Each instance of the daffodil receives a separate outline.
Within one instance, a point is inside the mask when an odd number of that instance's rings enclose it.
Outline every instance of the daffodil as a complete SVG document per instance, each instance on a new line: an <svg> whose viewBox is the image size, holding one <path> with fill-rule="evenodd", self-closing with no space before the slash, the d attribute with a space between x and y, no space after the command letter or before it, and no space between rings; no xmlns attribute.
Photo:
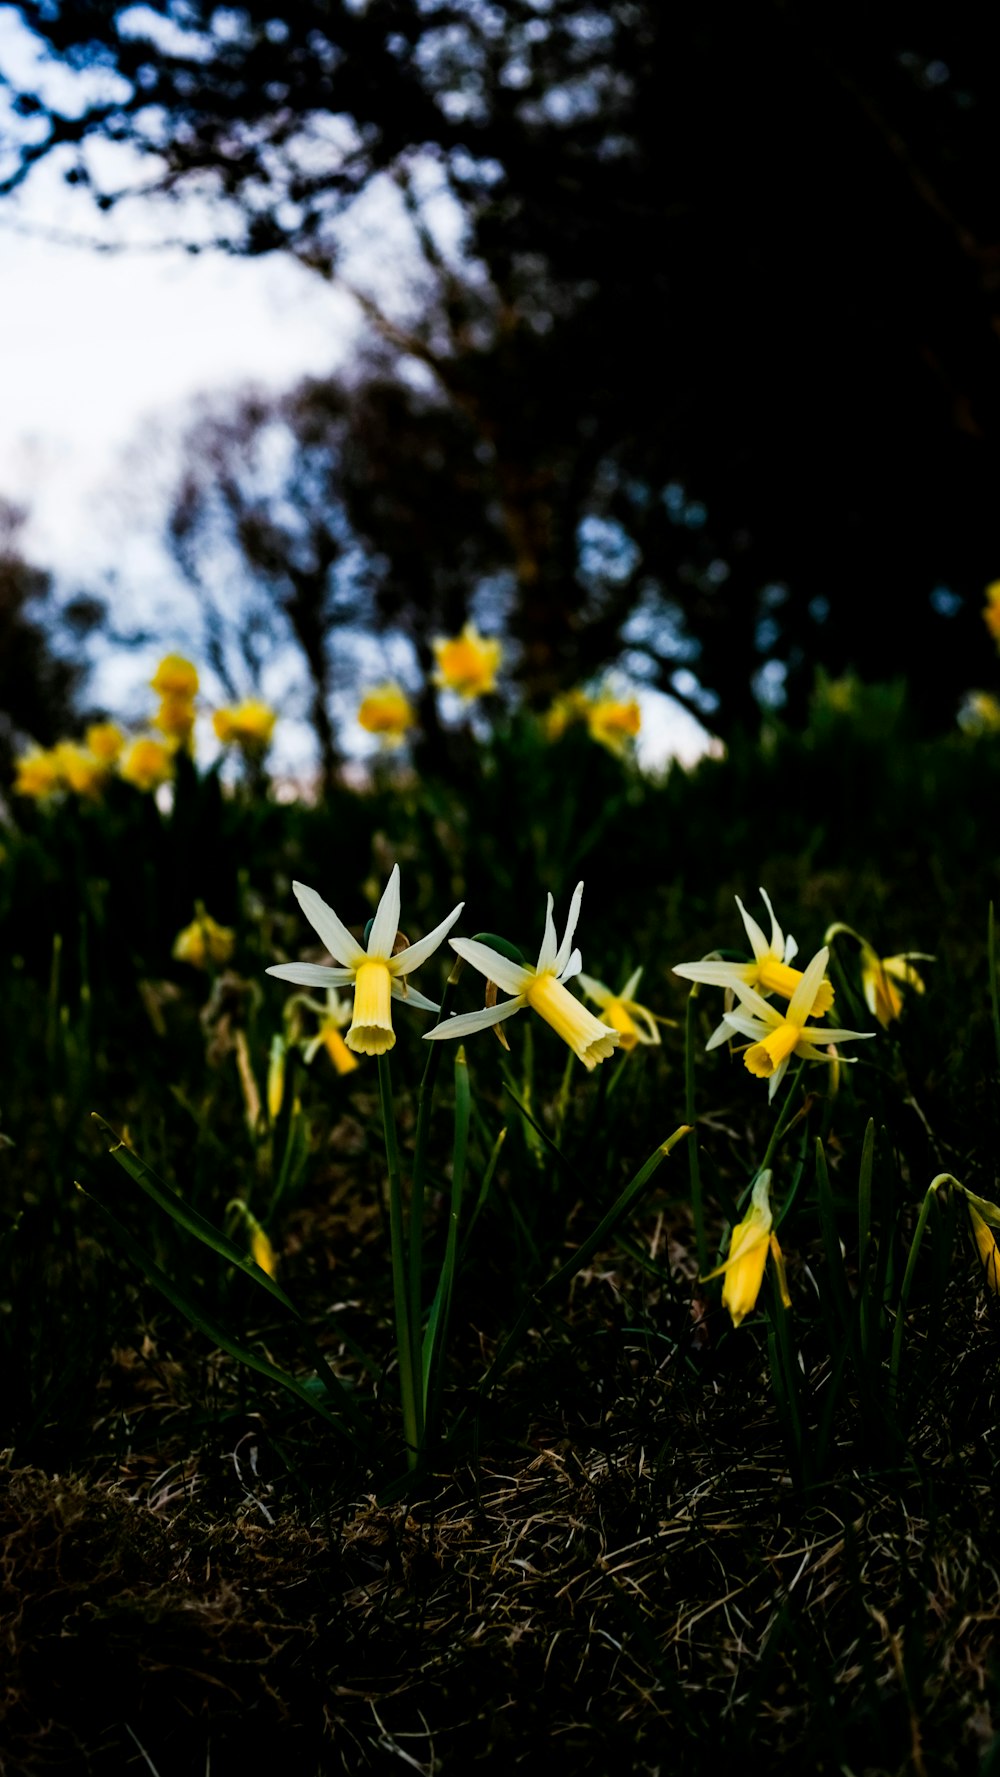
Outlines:
<svg viewBox="0 0 1000 1777"><path fill-rule="evenodd" d="M152 688L162 697L173 697L193 699L199 688L199 678L197 670L191 662L177 654L169 654L161 661L150 683Z"/></svg>
<svg viewBox="0 0 1000 1777"><path fill-rule="evenodd" d="M808 1020L814 1011L816 999L829 959L829 951L824 945L807 966L783 1014L745 982L733 982L733 988L742 1006L725 1014L723 1022L733 1030L752 1039L744 1054L744 1061L748 1070L757 1077L769 1079L769 1097L773 1097L793 1055L809 1060L829 1063L832 1057L817 1045L834 1045L845 1041L870 1039L873 1034L809 1025Z"/></svg>
<svg viewBox="0 0 1000 1777"><path fill-rule="evenodd" d="M451 690L469 701L495 690L496 678L502 659L502 644L498 639L482 637L472 623L466 623L458 637L434 639L432 646L438 665L432 681L440 688Z"/></svg>
<svg viewBox="0 0 1000 1777"><path fill-rule="evenodd" d="M994 639L1000 644L1000 580L994 580L985 589L985 595L987 603L982 612L984 621Z"/></svg>
<svg viewBox="0 0 1000 1777"><path fill-rule="evenodd" d="M342 1076L359 1067L357 1057L347 1046L341 1031L352 1022L352 1005L342 999L335 988L328 988L325 1006L301 995L301 1002L309 1006L320 1018L319 1029L305 1048L303 1058L307 1064L311 1062L320 1047L324 1048L337 1073Z"/></svg>
<svg viewBox="0 0 1000 1777"><path fill-rule="evenodd" d="M205 912L203 907L199 902L195 919L178 933L172 948L173 957L199 969L223 965L231 958L235 945L235 931L221 925Z"/></svg>
<svg viewBox="0 0 1000 1777"><path fill-rule="evenodd" d="M172 778L175 768L173 752L165 743L152 736L138 736L130 743L120 762L119 771L122 778L142 791L151 791Z"/></svg>
<svg viewBox="0 0 1000 1777"><path fill-rule="evenodd" d="M220 709L213 714L213 724L216 735L223 745L236 745L248 752L263 752L270 744L278 714L260 699L247 699L236 705Z"/></svg>
<svg viewBox="0 0 1000 1777"><path fill-rule="evenodd" d="M884 1028L902 1015L903 999L898 983L921 995L925 990L924 981L912 965L914 961L935 961L934 957L926 953L912 952L881 958L868 941L850 927L838 921L828 929L825 940L828 945L840 933L854 938L860 948L861 979L864 997L870 1011Z"/></svg>
<svg viewBox="0 0 1000 1777"><path fill-rule="evenodd" d="M112 722L101 722L89 725L85 732L85 743L87 750L97 758L110 764L117 760L125 745L125 736L120 728Z"/></svg>
<svg viewBox="0 0 1000 1777"><path fill-rule="evenodd" d="M417 1009L438 1013L440 1006L409 987L407 976L435 952L463 910L462 902L424 938L396 950L400 907L399 865L395 865L379 903L364 946L358 941L316 891L297 881L291 886L303 911L334 959L334 967L303 962L270 966L267 973L283 980L324 989L351 986L354 991L353 1018L345 1041L353 1052L379 1056L392 1048L396 1040L391 1017L391 999L402 1000Z"/></svg>
<svg viewBox="0 0 1000 1777"><path fill-rule="evenodd" d="M553 917L553 897L548 894L544 935L536 964L533 968L512 959L481 939L450 939L453 950L513 999L452 1018L424 1035L427 1039L460 1038L501 1023L529 1005L557 1032L589 1070L610 1056L621 1040L619 1031L600 1021L568 991L565 983L580 973L583 961L573 943L583 892L582 881L575 889L562 942L558 944Z"/></svg>
<svg viewBox="0 0 1000 1777"><path fill-rule="evenodd" d="M1000 1294L1000 1249L991 1227L980 1211L967 1195L967 1205L972 1236L984 1273L988 1288L994 1294Z"/></svg>
<svg viewBox="0 0 1000 1777"><path fill-rule="evenodd" d="M776 994L787 1000L792 998L802 979L802 972L790 966L798 951L797 943L791 935L785 936L777 921L769 896L761 887L760 893L770 915L771 933L769 941L759 924L747 912L739 896L736 901L753 953L753 960L743 963L706 959L696 963L676 965L672 971L684 979L703 984L722 986L737 993L741 986L753 988L762 996ZM809 1015L817 1018L832 1008L833 988L829 981L821 979ZM731 1033L724 1019L712 1034L706 1046L710 1050L728 1039Z"/></svg>
<svg viewBox="0 0 1000 1777"><path fill-rule="evenodd" d="M586 996L598 1006L606 1023L619 1032L619 1047L625 1051L631 1051L638 1044L661 1044L655 1016L650 1010L634 999L643 971L641 966L635 970L619 993L615 994L600 981L581 972L578 977L580 986Z"/></svg>
<svg viewBox="0 0 1000 1777"><path fill-rule="evenodd" d="M40 801L45 801L65 787L65 783L61 763L55 750L35 747L15 760L16 773L14 787L15 793Z"/></svg>
<svg viewBox="0 0 1000 1777"><path fill-rule="evenodd" d="M638 734L641 726L641 710L636 698L625 700L603 693L591 703L585 714L590 737L621 758Z"/></svg>
<svg viewBox="0 0 1000 1777"><path fill-rule="evenodd" d="M195 704L192 698L178 694L162 696L157 714L152 718L153 725L171 740L183 745L188 743L193 732L196 716Z"/></svg>
<svg viewBox="0 0 1000 1777"><path fill-rule="evenodd" d="M733 1228L727 1257L724 1263L699 1281L707 1282L720 1275L724 1276L722 1299L736 1327L755 1308L769 1252L774 1261L779 1291L784 1307L791 1308L783 1256L772 1225L773 1217L770 1203L771 1171L764 1171L754 1184L748 1215Z"/></svg>
<svg viewBox="0 0 1000 1777"><path fill-rule="evenodd" d="M368 732L379 736L384 743L392 746L400 744L409 730L416 725L416 715L408 696L398 684L387 682L366 692L359 708L357 718L359 725Z"/></svg>
<svg viewBox="0 0 1000 1777"><path fill-rule="evenodd" d="M70 741L62 741L53 751L65 784L73 793L83 797L94 799L98 798L107 780L111 767L110 762L97 756L78 744Z"/></svg>
<svg viewBox="0 0 1000 1777"><path fill-rule="evenodd" d="M582 690L576 689L558 695L543 719L546 738L553 742L560 739L568 728L584 720L590 707L590 700Z"/></svg>

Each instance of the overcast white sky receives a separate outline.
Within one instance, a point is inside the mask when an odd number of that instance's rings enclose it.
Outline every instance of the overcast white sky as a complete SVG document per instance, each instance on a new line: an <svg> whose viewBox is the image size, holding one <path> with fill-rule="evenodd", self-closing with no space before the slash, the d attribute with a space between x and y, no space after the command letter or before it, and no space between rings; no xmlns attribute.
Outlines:
<svg viewBox="0 0 1000 1777"><path fill-rule="evenodd" d="M353 299L285 258L241 260L210 251L197 255L155 245L176 227L176 216L101 217L84 193L66 188L54 167L43 167L16 198L0 201L0 495L25 503L30 513L25 549L37 564L52 568L67 591L87 588L109 595L124 624L142 620L162 634L164 647L191 640L192 608L159 540L177 442L196 398L253 383L279 391L303 375L329 372L349 352L358 322ZM674 750L689 757L703 748L703 731L670 701L645 692L643 754L651 762ZM91 690L94 697L134 714L146 707L144 662L104 657L98 661ZM374 206L356 225L355 253L381 284L398 248L398 241L386 242L390 220ZM11 8L0 5L0 65L19 71L28 64L24 34ZM285 736L287 769L304 766L310 747L308 731L297 722ZM101 253L88 244L121 239L137 243L125 251ZM282 670L276 662L273 696L281 692Z"/></svg>

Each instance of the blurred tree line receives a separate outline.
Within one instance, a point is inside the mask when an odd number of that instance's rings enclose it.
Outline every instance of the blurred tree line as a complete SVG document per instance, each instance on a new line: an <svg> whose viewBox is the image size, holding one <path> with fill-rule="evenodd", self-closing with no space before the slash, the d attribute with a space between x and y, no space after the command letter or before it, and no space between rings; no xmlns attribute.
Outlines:
<svg viewBox="0 0 1000 1777"><path fill-rule="evenodd" d="M346 371L271 400L248 398L204 415L192 432L169 526L177 561L203 592L214 662L225 680L234 632L250 664L280 613L311 671L314 721L328 769L337 761L328 703L340 635L358 624L406 634L427 666L431 636L458 627L474 597L517 641L520 684L532 704L622 658L724 737L758 728L763 703L781 701L791 723L803 721L815 664L885 680L904 672L923 729L950 726L962 691L990 679L992 649L978 616L983 585L999 572L995 514L1000 428L1000 75L980 6L768 0L678 8L647 0L291 0L216 7L205 0L20 0L20 18L90 97L7 88L20 124L0 189L12 194L49 155L106 210L150 191L175 201L183 232L186 197L214 202L218 248L239 254L289 253L330 281L349 281L367 322L367 344ZM344 243L391 213L406 283L390 296L367 287ZM239 566L240 595L220 591L225 556ZM109 176L108 144L118 145L122 178Z"/></svg>

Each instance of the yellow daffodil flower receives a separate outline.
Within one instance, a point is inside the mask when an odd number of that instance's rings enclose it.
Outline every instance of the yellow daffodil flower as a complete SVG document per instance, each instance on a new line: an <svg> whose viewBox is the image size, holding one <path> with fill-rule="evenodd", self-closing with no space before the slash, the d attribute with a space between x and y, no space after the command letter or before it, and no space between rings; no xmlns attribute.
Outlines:
<svg viewBox="0 0 1000 1777"><path fill-rule="evenodd" d="M235 945L235 932L218 924L199 903L195 919L176 936L172 949L172 957L199 969L207 969L211 966L222 966L231 958Z"/></svg>
<svg viewBox="0 0 1000 1777"><path fill-rule="evenodd" d="M194 699L178 694L162 696L159 708L153 719L153 725L169 738L179 744L186 744L190 739L194 726L196 715Z"/></svg>
<svg viewBox="0 0 1000 1777"><path fill-rule="evenodd" d="M482 637L472 623L466 623L458 637L434 639L432 646L437 662L437 669L432 680L439 688L451 690L467 701L495 691L496 678L502 659L502 644L498 639Z"/></svg>
<svg viewBox="0 0 1000 1777"><path fill-rule="evenodd" d="M416 1009L438 1012L441 1007L409 987L406 977L435 952L463 910L462 902L425 937L393 954L398 934L400 906L399 866L394 867L373 919L366 946L357 941L335 913L315 891L296 881L291 885L302 910L334 959L335 967L302 962L270 966L267 973L285 981L326 989L352 986L354 991L353 1018L345 1041L352 1052L378 1056L392 1049L396 1040L391 1018L391 999L400 999Z"/></svg>
<svg viewBox="0 0 1000 1777"><path fill-rule="evenodd" d="M62 766L56 751L35 747L15 760L16 774L13 788L16 794L27 796L37 801L45 801L65 787Z"/></svg>
<svg viewBox="0 0 1000 1777"><path fill-rule="evenodd" d="M759 891L767 908L771 923L770 941L766 938L761 927L747 912L739 896L736 901L753 953L753 961L738 963L707 959L699 962L674 966L673 972L685 979L703 984L718 985L736 992L741 985L753 988L762 996L776 994L790 1001L802 979L802 972L790 966L799 949L795 939L782 933L766 890ZM829 981L821 980L809 1016L820 1017L833 1005L833 988ZM730 1039L731 1033L724 1019L709 1038L706 1048L711 1049Z"/></svg>
<svg viewBox="0 0 1000 1777"><path fill-rule="evenodd" d="M934 957L925 953L910 952L882 958L861 935L848 926L838 921L828 929L825 938L827 945L840 933L852 937L860 947L861 978L864 997L870 1011L884 1028L902 1015L903 999L898 982L921 995L925 990L923 980L912 965L914 961L935 961Z"/></svg>
<svg viewBox="0 0 1000 1777"><path fill-rule="evenodd" d="M771 1172L766 1170L754 1184L748 1215L733 1228L727 1259L723 1264L699 1281L707 1282L720 1275L724 1276L722 1299L736 1328L755 1308L769 1251L774 1261L781 1301L786 1309L791 1307L783 1256L772 1226L773 1219L770 1203Z"/></svg>
<svg viewBox="0 0 1000 1777"><path fill-rule="evenodd" d="M806 967L784 1013L779 1011L755 990L742 981L733 981L733 987L742 1008L725 1013L724 1021L732 1030L751 1038L751 1044L744 1052L744 1061L748 1070L757 1077L769 1079L769 1099L773 1097L793 1055L829 1064L831 1056L815 1045L831 1045L846 1041L871 1039L873 1034L811 1026L807 1020L813 1015L817 994L829 960L829 950L824 945Z"/></svg>
<svg viewBox="0 0 1000 1777"><path fill-rule="evenodd" d="M987 603L982 612L984 621L991 634L1000 646L1000 580L995 580L985 588L985 595Z"/></svg>
<svg viewBox="0 0 1000 1777"><path fill-rule="evenodd" d="M150 683L152 688L163 698L177 697L190 700L194 698L199 688L199 676L196 668L191 662L176 654L168 654L160 663Z"/></svg>
<svg viewBox="0 0 1000 1777"><path fill-rule="evenodd" d="M654 1014L634 999L643 971L640 967L635 970L619 993L615 994L601 982L581 972L578 977L581 989L600 1009L604 1022L619 1032L619 1047L624 1051L631 1051L638 1044L659 1045L661 1040Z"/></svg>
<svg viewBox="0 0 1000 1777"><path fill-rule="evenodd" d="M579 974L583 963L578 950L572 948L583 892L582 881L574 892L562 942L558 944L553 917L553 897L548 894L544 935L535 968L520 964L480 939L451 939L451 947L496 986L516 997L471 1013L453 1017L424 1035L426 1039L460 1038L500 1023L528 1005L550 1024L589 1070L609 1057L620 1041L620 1032L598 1019L569 992L565 983Z"/></svg>
<svg viewBox="0 0 1000 1777"><path fill-rule="evenodd" d="M604 694L595 699L589 706L585 716L590 737L619 757L624 755L629 745L638 735L641 725L641 712L637 699L623 700Z"/></svg>
<svg viewBox="0 0 1000 1777"><path fill-rule="evenodd" d="M218 710L213 714L213 728L222 745L235 745L250 753L263 752L270 745L277 718L277 712L260 699L247 699L238 704Z"/></svg>
<svg viewBox="0 0 1000 1777"><path fill-rule="evenodd" d="M387 682L366 692L359 707L357 718L359 724L365 731L379 736L386 745L395 746L402 742L408 731L416 725L416 715L408 696L398 684Z"/></svg>
<svg viewBox="0 0 1000 1777"><path fill-rule="evenodd" d="M70 741L62 741L53 751L64 782L73 793L83 797L94 799L98 798L105 785L111 769L110 762L101 759L78 744Z"/></svg>
<svg viewBox="0 0 1000 1777"><path fill-rule="evenodd" d="M301 996L301 1001L318 1014L320 1023L318 1031L305 1048L303 1058L308 1065L320 1047L324 1048L338 1075L344 1075L359 1067L357 1056L349 1049L341 1032L352 1020L353 1013L351 1003L342 1000L335 987L327 990L325 1006Z"/></svg>
<svg viewBox="0 0 1000 1777"><path fill-rule="evenodd" d="M582 690L577 689L558 695L543 720L546 738L553 742L559 740L569 727L585 719L590 707L590 700Z"/></svg>
<svg viewBox="0 0 1000 1777"><path fill-rule="evenodd" d="M173 752L165 743L152 736L138 736L130 743L120 762L119 771L122 778L142 791L149 792L171 779L175 769Z"/></svg>
<svg viewBox="0 0 1000 1777"><path fill-rule="evenodd" d="M111 722L102 722L89 725L85 732L85 744L88 751L97 758L112 765L119 757L125 745L125 735L117 725Z"/></svg>

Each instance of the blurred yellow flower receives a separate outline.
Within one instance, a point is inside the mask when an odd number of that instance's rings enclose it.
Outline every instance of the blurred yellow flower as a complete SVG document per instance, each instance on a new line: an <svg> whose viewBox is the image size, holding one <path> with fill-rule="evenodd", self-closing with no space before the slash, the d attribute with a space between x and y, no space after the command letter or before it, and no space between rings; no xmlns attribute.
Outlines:
<svg viewBox="0 0 1000 1777"><path fill-rule="evenodd" d="M397 683L387 682L366 692L359 708L357 718L360 726L368 732L379 736L389 745L399 744L410 729L416 725L416 714L410 701L403 689Z"/></svg>
<svg viewBox="0 0 1000 1777"><path fill-rule="evenodd" d="M174 758L171 748L153 736L139 736L130 743L120 762L119 770L122 778L142 791L151 791L172 778L174 771Z"/></svg>
<svg viewBox="0 0 1000 1777"><path fill-rule="evenodd" d="M985 595L987 603L982 612L984 621L991 634L1000 646L1000 580L995 580L985 587Z"/></svg>
<svg viewBox="0 0 1000 1777"><path fill-rule="evenodd" d="M699 1281L707 1282L720 1275L724 1276L722 1299L736 1327L755 1308L769 1251L774 1261L780 1297L785 1308L791 1307L782 1252L772 1228L773 1218L770 1203L771 1171L764 1171L754 1185L749 1212L733 1229L726 1261Z"/></svg>
<svg viewBox="0 0 1000 1777"><path fill-rule="evenodd" d="M179 694L163 695L158 711L153 718L153 725L175 742L186 743L190 739L194 726L196 714L193 698Z"/></svg>
<svg viewBox="0 0 1000 1777"><path fill-rule="evenodd" d="M63 741L53 751L66 786L76 794L84 797L95 798L99 797L111 770L111 762L100 758L75 742Z"/></svg>
<svg viewBox="0 0 1000 1777"><path fill-rule="evenodd" d="M327 988L354 987L353 1016L345 1043L350 1051L371 1055L386 1054L396 1042L391 1015L391 1000L400 1000L416 1009L438 1012L440 1007L409 986L408 975L435 952L463 909L461 902L427 936L396 950L400 910L399 865L395 865L369 928L366 945L359 943L335 913L314 890L296 881L291 885L302 910L335 960L336 967L302 962L270 966L266 973L298 985Z"/></svg>
<svg viewBox="0 0 1000 1777"><path fill-rule="evenodd" d="M520 963L481 939L450 939L451 947L498 988L515 997L448 1020L425 1034L425 1040L448 1038L464 1039L467 1035L499 1024L528 1006L545 1019L590 1071L609 1057L620 1044L620 1031L597 1019L564 985L581 972L580 950L572 947L583 894L583 882L575 888L562 941L558 943L553 916L553 897L549 893L542 944L534 968Z"/></svg>
<svg viewBox="0 0 1000 1777"><path fill-rule="evenodd" d="M623 756L629 744L638 735L641 725L641 713L637 699L623 700L607 695L601 695L590 704L586 714L588 730L591 737L619 757Z"/></svg>
<svg viewBox="0 0 1000 1777"><path fill-rule="evenodd" d="M16 775L13 788L16 793L39 801L46 800L64 787L64 780L61 763L55 750L35 748L15 759Z"/></svg>
<svg viewBox="0 0 1000 1777"><path fill-rule="evenodd" d="M634 996L643 972L641 967L635 970L619 993L615 994L601 982L581 972L578 978L582 990L600 1009L603 1021L619 1032L619 1046L624 1051L630 1051L639 1044L658 1045L661 1041L654 1013L634 1000Z"/></svg>
<svg viewBox="0 0 1000 1777"><path fill-rule="evenodd" d="M964 698L959 713L958 720L961 727L967 732L973 734L1000 733L1000 698L990 692L978 690L968 692Z"/></svg>
<svg viewBox="0 0 1000 1777"><path fill-rule="evenodd" d="M239 704L219 709L213 716L213 728L222 745L236 745L249 752L265 750L270 744L277 718L276 712L260 699L247 699Z"/></svg>
<svg viewBox="0 0 1000 1777"><path fill-rule="evenodd" d="M590 700L582 690L574 689L556 697L543 719L543 724L546 737L551 742L559 740L569 727L585 718L590 708Z"/></svg>
<svg viewBox="0 0 1000 1777"><path fill-rule="evenodd" d="M117 760L125 745L125 735L117 725L111 722L103 722L89 725L85 732L85 744L90 753L99 759L111 763Z"/></svg>
<svg viewBox="0 0 1000 1777"><path fill-rule="evenodd" d="M439 687L455 692L463 698L470 700L495 690L497 673L502 661L502 644L498 639L482 637L472 623L466 623L460 635L452 638L438 638L431 643L438 665L432 681Z"/></svg>
<svg viewBox="0 0 1000 1777"><path fill-rule="evenodd" d="M199 678L197 670L191 662L176 654L168 654L160 663L150 683L152 688L163 697L193 698L199 689Z"/></svg>
<svg viewBox="0 0 1000 1777"><path fill-rule="evenodd" d="M218 924L199 903L195 919L178 933L172 948L172 957L200 969L223 965L231 958L235 945L235 932Z"/></svg>
<svg viewBox="0 0 1000 1777"><path fill-rule="evenodd" d="M902 1015L904 1001L897 982L920 994L926 991L921 976L911 964L915 961L935 961L934 957L925 953L910 952L881 958L868 941L850 927L837 921L827 931L825 941L828 945L835 936L842 933L854 939L860 946L861 979L864 997L870 1011L884 1028Z"/></svg>

